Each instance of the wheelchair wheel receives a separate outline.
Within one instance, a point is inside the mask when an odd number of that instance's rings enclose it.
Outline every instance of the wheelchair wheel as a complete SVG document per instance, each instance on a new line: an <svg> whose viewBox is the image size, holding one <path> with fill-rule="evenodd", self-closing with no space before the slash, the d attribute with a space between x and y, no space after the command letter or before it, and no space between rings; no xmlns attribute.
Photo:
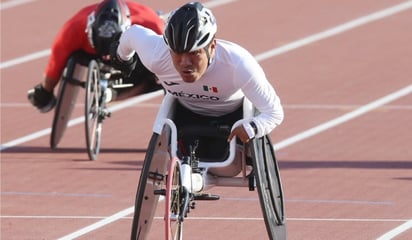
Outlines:
<svg viewBox="0 0 412 240"><path fill-rule="evenodd" d="M166 240L181 240L183 237L183 220L181 217L181 207L183 203L182 185L181 176L181 170L180 165L177 158L173 158L170 163L167 179L165 205L165 220Z"/></svg>
<svg viewBox="0 0 412 240"><path fill-rule="evenodd" d="M89 64L89 69L87 78L86 82L85 105L85 123L86 141L89 158L91 160L95 160L99 153L101 140L102 122L100 117L102 93L103 94L100 84L100 70L98 64L95 60L91 60Z"/></svg>
<svg viewBox="0 0 412 240"><path fill-rule="evenodd" d="M284 199L279 171L272 144L269 135L261 138L252 140L252 144L251 148L254 168L253 169L255 176L261 208L264 218L267 231L270 239L286 239L286 221L284 207Z"/></svg>
<svg viewBox="0 0 412 240"><path fill-rule="evenodd" d="M165 196L166 177L167 171L167 165L170 160L170 155L168 151L168 138L167 134L160 135L153 132L144 161L143 168L140 177L136 195L134 212L131 235L131 240L144 240L148 238L156 209L158 204L160 195Z"/></svg>
<svg viewBox="0 0 412 240"><path fill-rule="evenodd" d="M79 85L76 85L70 82L70 78L71 78L74 70L75 64L73 60L69 60L68 64L64 71L63 78L60 82L54 114L52 125L51 135L50 142L50 147L53 149L57 148L57 146L60 142L63 136L66 129L76 103L80 87Z"/></svg>

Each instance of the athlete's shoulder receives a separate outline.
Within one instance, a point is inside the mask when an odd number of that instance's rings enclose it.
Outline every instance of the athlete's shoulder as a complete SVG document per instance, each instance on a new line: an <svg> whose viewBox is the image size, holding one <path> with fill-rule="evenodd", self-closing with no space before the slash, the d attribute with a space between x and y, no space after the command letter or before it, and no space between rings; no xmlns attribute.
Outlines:
<svg viewBox="0 0 412 240"><path fill-rule="evenodd" d="M241 60L245 60L253 57L251 54L247 49L236 43L231 41L219 39L217 39L217 48L216 53L221 56L226 56L223 58L231 58L232 60L237 59Z"/></svg>

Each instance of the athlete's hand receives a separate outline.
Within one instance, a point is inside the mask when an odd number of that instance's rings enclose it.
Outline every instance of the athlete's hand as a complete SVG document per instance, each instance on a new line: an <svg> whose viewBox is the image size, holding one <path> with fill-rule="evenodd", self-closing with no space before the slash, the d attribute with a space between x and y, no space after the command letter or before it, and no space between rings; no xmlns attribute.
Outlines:
<svg viewBox="0 0 412 240"><path fill-rule="evenodd" d="M40 112L44 113L48 112L53 109L56 103L56 99L53 93L53 91L50 92L45 89L42 84L38 84L32 89L31 89L27 92L29 101L33 104L32 105L36 107Z"/></svg>
<svg viewBox="0 0 412 240"><path fill-rule="evenodd" d="M234 137L238 137L243 143L245 143L249 142L250 139L246 131L243 126L244 125L240 125L238 126L232 130L228 138L228 141L231 141Z"/></svg>
<svg viewBox="0 0 412 240"><path fill-rule="evenodd" d="M112 67L113 67L121 71L125 75L123 76L129 77L131 73L134 69L136 66L137 58L137 54L135 53L131 59L126 61L125 61L121 59L120 58L117 53L117 49L120 42L116 41L111 44L110 49L110 58Z"/></svg>

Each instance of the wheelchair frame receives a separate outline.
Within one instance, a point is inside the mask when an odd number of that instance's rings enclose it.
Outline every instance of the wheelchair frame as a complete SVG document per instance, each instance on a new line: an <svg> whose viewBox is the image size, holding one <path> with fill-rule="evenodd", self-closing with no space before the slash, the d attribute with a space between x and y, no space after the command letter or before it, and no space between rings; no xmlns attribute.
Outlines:
<svg viewBox="0 0 412 240"><path fill-rule="evenodd" d="M85 107L84 111L85 121L85 132L88 156L90 160L96 160L100 151L101 142L102 126L103 120L112 115L106 108L105 101L105 91L107 87L111 87L116 88L133 86L130 84L122 84L122 76L120 72L104 64L96 59L90 59L88 65L80 63L73 55L68 61L64 70L62 78L60 82L55 110L52 124L52 128L50 140L50 147L55 150L62 139L67 128L75 106L80 88L85 88Z"/></svg>
<svg viewBox="0 0 412 240"><path fill-rule="evenodd" d="M241 153L242 168L241 173L233 177L222 177L208 174L208 170L214 168L223 168L239 160L236 155L236 142L234 138L229 144L229 155L225 160L218 162L198 162L195 167L191 162L196 158L194 150L188 157L184 156L180 159L177 155L177 129L172 119L175 101L171 96L166 95L157 116L145 158L137 189L131 235L131 240L141 240L148 239L153 219L160 199L164 197L164 231L166 240L183 240L183 223L190 210L194 208L196 200L201 199L213 200L218 199L213 196L201 194L195 191L192 180L194 175L202 177L203 183L202 191L214 186L247 187L251 190L257 188L261 207L269 239L286 239L286 223L283 194L279 171L272 144L269 136L251 140L245 147ZM232 129L254 114L254 110L250 102L246 98L243 107L243 114L244 118L238 121L233 125ZM247 173L245 161L248 153L248 149L253 163L253 170Z"/></svg>

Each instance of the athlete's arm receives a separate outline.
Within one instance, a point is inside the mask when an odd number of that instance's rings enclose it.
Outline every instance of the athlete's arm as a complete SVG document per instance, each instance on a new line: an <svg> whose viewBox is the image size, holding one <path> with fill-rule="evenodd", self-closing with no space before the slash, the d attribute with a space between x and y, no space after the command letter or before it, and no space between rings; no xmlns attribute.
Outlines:
<svg viewBox="0 0 412 240"><path fill-rule="evenodd" d="M243 79L241 88L246 97L251 101L254 107L258 110L259 114L251 119L248 123L243 124L245 129L249 135L256 135L256 137L261 137L268 134L283 121L284 114L280 99L273 87L267 79L263 70L256 60L249 54L243 54L243 61L238 67L236 74L238 79Z"/></svg>

